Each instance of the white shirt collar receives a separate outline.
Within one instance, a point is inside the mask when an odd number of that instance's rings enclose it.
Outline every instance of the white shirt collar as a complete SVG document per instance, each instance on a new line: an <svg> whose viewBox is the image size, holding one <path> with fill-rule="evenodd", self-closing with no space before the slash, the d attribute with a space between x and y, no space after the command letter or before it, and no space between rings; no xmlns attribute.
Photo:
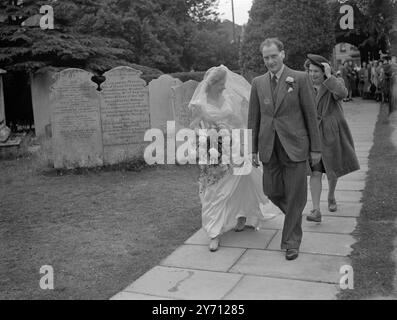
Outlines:
<svg viewBox="0 0 397 320"><path fill-rule="evenodd" d="M285 65L283 64L281 69L275 74L277 78L278 81L281 77L285 67ZM271 75L271 78L273 78L274 74L271 72L270 71Z"/></svg>

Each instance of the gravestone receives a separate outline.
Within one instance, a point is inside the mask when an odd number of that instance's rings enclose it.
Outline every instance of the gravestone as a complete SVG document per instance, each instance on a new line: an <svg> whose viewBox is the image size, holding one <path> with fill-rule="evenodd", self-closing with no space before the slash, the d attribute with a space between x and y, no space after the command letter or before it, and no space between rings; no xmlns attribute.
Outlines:
<svg viewBox="0 0 397 320"><path fill-rule="evenodd" d="M193 80L190 80L180 85L172 88L173 93L172 98L173 118L175 119L176 125L176 130L178 131L183 128L188 128L193 119L192 118L192 114L188 107L191 99L199 83Z"/></svg>
<svg viewBox="0 0 397 320"><path fill-rule="evenodd" d="M4 74L7 72L4 70L0 69L0 122L4 120L5 122L5 111L4 100L3 85L2 74Z"/></svg>
<svg viewBox="0 0 397 320"><path fill-rule="evenodd" d="M54 79L54 72L47 71L36 73L31 75L31 90L33 113L34 118L35 132L36 136L42 136L46 135L46 129L50 124L50 104L49 100L50 94L50 89Z"/></svg>
<svg viewBox="0 0 397 320"><path fill-rule="evenodd" d="M168 75L161 75L158 79L152 80L149 84L150 113L151 128L157 128L162 129L165 133L166 126L166 122L174 120L174 116L172 106L172 87L180 85L183 83L178 79L176 79Z"/></svg>
<svg viewBox="0 0 397 320"><path fill-rule="evenodd" d="M86 71L79 69L72 68L63 70L55 75L55 82L52 87L50 97L54 167L59 168L91 167L103 165L103 151L100 116L100 98L96 89L97 85L91 81L93 75Z"/></svg>
<svg viewBox="0 0 397 320"><path fill-rule="evenodd" d="M113 164L125 161L143 155L145 132L150 128L149 93L144 80L140 78L141 72L129 67L122 66L112 69L104 74L106 80L101 86L101 115L105 164Z"/></svg>

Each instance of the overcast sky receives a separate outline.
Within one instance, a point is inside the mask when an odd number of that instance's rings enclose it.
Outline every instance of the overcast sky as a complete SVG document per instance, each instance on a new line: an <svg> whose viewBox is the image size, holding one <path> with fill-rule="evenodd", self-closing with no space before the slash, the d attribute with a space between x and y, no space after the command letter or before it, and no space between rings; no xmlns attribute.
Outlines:
<svg viewBox="0 0 397 320"><path fill-rule="evenodd" d="M248 18L249 16L248 12L251 8L253 0L234 0L235 21L237 25L242 25L248 22ZM231 21L232 21L232 11L231 0L219 0L219 6L220 20L227 19Z"/></svg>

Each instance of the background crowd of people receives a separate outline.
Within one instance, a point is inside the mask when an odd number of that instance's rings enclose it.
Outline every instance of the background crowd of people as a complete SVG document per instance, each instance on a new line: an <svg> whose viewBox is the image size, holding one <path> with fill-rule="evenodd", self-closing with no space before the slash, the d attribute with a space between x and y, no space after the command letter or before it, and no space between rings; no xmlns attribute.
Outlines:
<svg viewBox="0 0 397 320"><path fill-rule="evenodd" d="M373 99L380 102L391 102L393 78L396 74L397 68L396 57L394 56L390 58L388 57L381 59L368 62L363 62L361 66L353 65L353 61L349 60L344 62L336 73L337 77L342 77L348 90L348 97L343 101L349 101L353 100L353 97L361 97L365 99Z"/></svg>

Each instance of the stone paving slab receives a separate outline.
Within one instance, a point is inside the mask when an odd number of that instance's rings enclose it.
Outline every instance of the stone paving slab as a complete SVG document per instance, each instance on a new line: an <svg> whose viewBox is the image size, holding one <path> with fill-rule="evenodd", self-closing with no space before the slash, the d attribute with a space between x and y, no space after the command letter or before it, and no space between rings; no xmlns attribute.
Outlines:
<svg viewBox="0 0 397 320"><path fill-rule="evenodd" d="M359 161L360 167L359 171L362 171L367 172L369 170L368 163L366 163L366 164Z"/></svg>
<svg viewBox="0 0 397 320"><path fill-rule="evenodd" d="M264 276L290 279L305 280L317 282L334 283L339 283L341 275L339 273L341 267L349 264L349 259L344 257L312 254L300 253L299 258L293 261L289 261L285 259L285 253L280 251L273 251L249 249L244 254L240 260L233 266L230 272L235 273L260 276Z"/></svg>
<svg viewBox="0 0 397 320"><path fill-rule="evenodd" d="M356 145L356 143L361 143L359 142L365 143L369 141L373 141L373 137L374 138L371 134L371 136L367 135L361 135L357 132L352 131L352 134L354 138L354 145ZM369 151L372 149L367 150Z"/></svg>
<svg viewBox="0 0 397 320"><path fill-rule="evenodd" d="M351 217L327 216L323 216L321 224L306 221L306 216L303 216L302 228L304 232L319 232L332 233L347 234L351 234L355 230L357 223L356 219Z"/></svg>
<svg viewBox="0 0 397 320"><path fill-rule="evenodd" d="M300 249L300 251L306 253L321 254L342 256L346 256L350 254L352 250L351 246L355 243L354 239L351 235L341 234L320 233L310 232L304 233ZM281 239L282 233L280 229L269 245L267 249L274 250L280 250Z"/></svg>
<svg viewBox="0 0 397 320"><path fill-rule="evenodd" d="M368 159L369 155L365 156L356 155L360 164L362 163L364 164L368 164L369 159L368 161Z"/></svg>
<svg viewBox="0 0 397 320"><path fill-rule="evenodd" d="M339 288L339 285L314 282L286 279L282 279L256 276L244 276L234 289L223 299L228 300L334 300Z"/></svg>
<svg viewBox="0 0 397 320"><path fill-rule="evenodd" d="M337 189L335 192L335 197L338 202L347 202L360 203L361 201L362 196L362 192L358 191L341 191ZM328 192L323 191L320 200L323 201L328 202ZM308 192L308 201L311 201L311 193L309 189Z"/></svg>
<svg viewBox="0 0 397 320"><path fill-rule="evenodd" d="M124 292L128 292L153 295L172 299L191 300L220 300L241 280L242 276L237 274L214 272L177 268L172 268L156 266L145 274L124 290Z"/></svg>
<svg viewBox="0 0 397 320"><path fill-rule="evenodd" d="M326 202L320 202L320 209L323 216L330 216L335 217L339 216L344 217L357 217L361 214L360 213L362 207L362 203L347 203L337 202L338 208L337 212L329 212L328 209L328 203ZM303 213L304 215L308 215L312 209L312 205L311 201L308 201Z"/></svg>
<svg viewBox="0 0 397 320"><path fill-rule="evenodd" d="M330 216L324 216L321 223L310 222L306 221L306 216L303 216L302 223L302 228L304 232L323 232L328 233L349 234L353 232L355 228L357 223L355 218L348 217ZM282 230L283 226L284 220L284 215L280 214L273 219L266 222L262 229Z"/></svg>
<svg viewBox="0 0 397 320"><path fill-rule="evenodd" d="M352 173L351 173L344 176L339 179L339 181L365 181L367 177L367 173L361 171L357 171Z"/></svg>
<svg viewBox="0 0 397 320"><path fill-rule="evenodd" d="M364 166L366 166L368 169L368 158L358 158L359 164L360 164L360 168Z"/></svg>
<svg viewBox="0 0 397 320"><path fill-rule="evenodd" d="M210 252L207 246L193 245L183 245L177 249L169 256L159 263L163 266L195 269L212 271L227 272L230 268L241 256L245 251L245 249L235 248L230 248L226 247L219 250L216 253Z"/></svg>
<svg viewBox="0 0 397 320"><path fill-rule="evenodd" d="M337 182L336 192L347 191L363 191L365 188L365 181L352 181L342 180ZM322 184L323 188L323 192L329 189L328 185L328 181L325 179L323 179Z"/></svg>
<svg viewBox="0 0 397 320"><path fill-rule="evenodd" d="M349 127L353 135L353 138L360 137L368 137L370 138L374 136L374 132L375 126L373 123L369 123L368 121L364 122L364 119L362 124L358 123L351 123L349 120Z"/></svg>
<svg viewBox="0 0 397 320"><path fill-rule="evenodd" d="M369 142L373 141L374 134L373 133L375 127L367 126L369 127L355 126L350 126L350 129L353 136L354 142L354 143L363 142Z"/></svg>
<svg viewBox="0 0 397 320"><path fill-rule="evenodd" d="M111 300L173 300L169 298L168 298L150 295L123 291L119 293L110 299Z"/></svg>
<svg viewBox="0 0 397 320"><path fill-rule="evenodd" d="M367 143L373 141L374 136L372 132L370 133L366 133L362 131L365 130L372 131L375 129L367 128L352 128L351 126L351 132L353 136L354 142L354 144L362 142L365 143L365 142Z"/></svg>
<svg viewBox="0 0 397 320"><path fill-rule="evenodd" d="M273 238L277 231L275 230L261 230L255 231L254 229L246 228L243 232L237 232L231 231L223 235L222 236L220 244L221 247L250 248L251 249L265 249ZM206 233L202 228L191 237L184 244L191 245L203 245L208 246L209 242L209 239Z"/></svg>
<svg viewBox="0 0 397 320"><path fill-rule="evenodd" d="M369 152L363 151L356 151L356 156L359 158L368 158L369 156Z"/></svg>
<svg viewBox="0 0 397 320"><path fill-rule="evenodd" d="M363 143L357 142L353 145L355 146L355 150L359 152L361 151L369 153L369 151L370 151L372 147L372 143Z"/></svg>

